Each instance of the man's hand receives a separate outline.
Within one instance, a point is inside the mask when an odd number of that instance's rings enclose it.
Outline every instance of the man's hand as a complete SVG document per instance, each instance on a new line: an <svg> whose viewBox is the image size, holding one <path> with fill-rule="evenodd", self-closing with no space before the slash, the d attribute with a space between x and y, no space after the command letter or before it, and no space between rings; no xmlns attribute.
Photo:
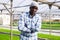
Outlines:
<svg viewBox="0 0 60 40"><path fill-rule="evenodd" d="M36 31L36 30L31 28L30 31L31 29L31 33L37 32Z"/></svg>

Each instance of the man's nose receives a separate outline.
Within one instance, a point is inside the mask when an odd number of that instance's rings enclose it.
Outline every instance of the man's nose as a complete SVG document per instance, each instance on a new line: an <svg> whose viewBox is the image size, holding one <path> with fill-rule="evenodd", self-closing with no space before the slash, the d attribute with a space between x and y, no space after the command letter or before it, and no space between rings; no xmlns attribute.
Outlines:
<svg viewBox="0 0 60 40"><path fill-rule="evenodd" d="M36 9L33 9L33 11L36 11Z"/></svg>

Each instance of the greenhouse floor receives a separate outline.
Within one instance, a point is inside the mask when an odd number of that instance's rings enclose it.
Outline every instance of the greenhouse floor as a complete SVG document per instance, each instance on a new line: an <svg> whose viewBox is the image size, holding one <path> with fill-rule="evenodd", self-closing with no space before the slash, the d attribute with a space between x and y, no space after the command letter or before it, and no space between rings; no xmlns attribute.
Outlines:
<svg viewBox="0 0 60 40"><path fill-rule="evenodd" d="M50 31L52 35L60 36L60 30L51 30L51 31L47 29L41 29L39 33L48 34L50 34ZM0 27L0 28L7 29L11 29L8 27ZM17 27L15 27L12 29L18 31Z"/></svg>

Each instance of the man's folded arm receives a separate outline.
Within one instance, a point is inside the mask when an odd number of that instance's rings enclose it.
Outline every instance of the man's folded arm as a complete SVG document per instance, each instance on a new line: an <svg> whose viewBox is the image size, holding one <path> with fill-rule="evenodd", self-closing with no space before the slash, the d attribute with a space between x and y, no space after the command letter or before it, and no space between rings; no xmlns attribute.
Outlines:
<svg viewBox="0 0 60 40"><path fill-rule="evenodd" d="M40 31L41 27L41 18L39 16L39 20L38 18L36 25L35 23L35 28L32 29L33 32L37 32Z"/></svg>
<svg viewBox="0 0 60 40"><path fill-rule="evenodd" d="M24 17L22 16L21 15L18 23L18 30L20 31L31 32L31 30L26 27L25 26L24 21Z"/></svg>
<svg viewBox="0 0 60 40"><path fill-rule="evenodd" d="M36 28L36 31L40 31L41 27L41 21L42 23L41 18L40 16L39 18L36 25L35 24Z"/></svg>

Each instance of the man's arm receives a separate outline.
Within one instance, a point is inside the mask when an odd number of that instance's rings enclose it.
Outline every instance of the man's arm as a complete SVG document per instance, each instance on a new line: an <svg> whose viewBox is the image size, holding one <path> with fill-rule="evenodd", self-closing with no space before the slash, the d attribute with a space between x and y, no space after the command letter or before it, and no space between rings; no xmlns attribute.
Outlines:
<svg viewBox="0 0 60 40"><path fill-rule="evenodd" d="M36 24L35 23L36 29L36 31L40 31L41 27L41 17L39 17L39 18Z"/></svg>
<svg viewBox="0 0 60 40"><path fill-rule="evenodd" d="M24 21L24 17L23 16L25 15L21 15L18 23L18 30L20 31L31 32L31 30L26 27L25 26Z"/></svg>
<svg viewBox="0 0 60 40"><path fill-rule="evenodd" d="M40 31L41 27L41 17L39 17L35 25L35 28L32 28L31 30L32 34L33 32L37 32Z"/></svg>

